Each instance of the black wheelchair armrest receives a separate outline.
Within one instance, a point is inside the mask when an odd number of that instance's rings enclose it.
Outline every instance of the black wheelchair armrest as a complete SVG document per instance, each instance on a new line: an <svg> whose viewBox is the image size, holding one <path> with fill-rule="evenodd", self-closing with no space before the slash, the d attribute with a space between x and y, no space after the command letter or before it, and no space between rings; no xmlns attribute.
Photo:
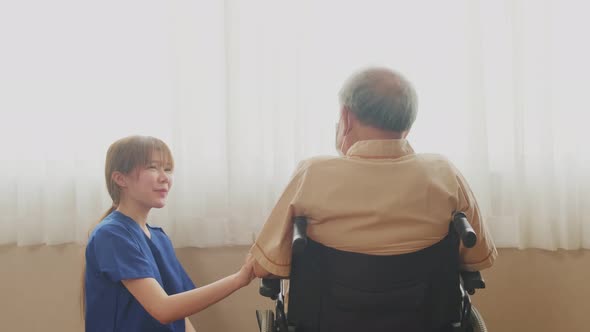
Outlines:
<svg viewBox="0 0 590 332"><path fill-rule="evenodd" d="M475 289L481 289L485 288L485 282L482 277L479 271L471 272L463 271L459 274L461 275L461 280L463 287L468 293L472 295L475 293Z"/></svg>
<svg viewBox="0 0 590 332"><path fill-rule="evenodd" d="M281 279L276 278L278 279L263 278L262 280L261 278L261 284L259 290L260 295L271 298L272 300L276 300L280 291L280 285Z"/></svg>

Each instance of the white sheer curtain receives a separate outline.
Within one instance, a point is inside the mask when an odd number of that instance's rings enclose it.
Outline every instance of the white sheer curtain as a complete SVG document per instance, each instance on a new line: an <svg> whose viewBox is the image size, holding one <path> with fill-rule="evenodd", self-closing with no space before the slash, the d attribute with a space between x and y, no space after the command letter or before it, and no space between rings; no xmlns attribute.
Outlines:
<svg viewBox="0 0 590 332"><path fill-rule="evenodd" d="M312 1L282 2L266 0L152 1L23 1L0 4L0 137L2 144L0 171L0 244L53 244L85 241L88 229L110 204L102 176L105 150L113 140L133 133L162 137L171 147L176 158L175 185L166 208L154 211L152 223L163 226L177 246L212 246L250 243L265 219L299 159L319 154L333 154L334 124L338 115L337 90L352 71L367 65L385 65L403 72L416 86L420 101L419 117L409 138L418 152L442 152L455 162L471 182L499 247L590 248L590 150L583 137L589 104L584 89L588 84L590 51L582 34L590 29L584 15L588 8L583 1Z"/></svg>

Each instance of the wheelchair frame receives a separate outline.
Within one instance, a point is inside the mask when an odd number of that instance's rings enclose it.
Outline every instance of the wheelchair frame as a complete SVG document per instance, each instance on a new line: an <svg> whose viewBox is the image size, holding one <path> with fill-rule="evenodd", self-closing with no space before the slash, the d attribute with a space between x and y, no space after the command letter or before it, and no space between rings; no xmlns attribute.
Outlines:
<svg viewBox="0 0 590 332"><path fill-rule="evenodd" d="M481 315L472 304L469 295L475 294L475 290L485 288L485 283L479 271L474 272L460 271L460 284L461 300L460 317L459 321L451 323L451 332L486 332L487 329ZM297 327L288 325L287 320L287 315L284 309L284 290L281 284L282 279L265 279L261 279L261 285L259 291L260 295L267 297L275 301L275 311L268 310L264 311L257 310L256 313L260 332L295 332ZM457 234L460 240L466 248L471 248L477 243L477 236L463 212L456 212L453 215L449 231ZM306 233L307 225L307 221L305 217L295 217L292 244L293 256L301 254L307 245L307 237Z"/></svg>

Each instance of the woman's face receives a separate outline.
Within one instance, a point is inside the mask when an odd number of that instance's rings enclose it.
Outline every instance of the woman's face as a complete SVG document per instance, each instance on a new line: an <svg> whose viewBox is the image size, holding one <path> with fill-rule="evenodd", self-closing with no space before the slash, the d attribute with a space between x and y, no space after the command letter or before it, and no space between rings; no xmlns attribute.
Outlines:
<svg viewBox="0 0 590 332"><path fill-rule="evenodd" d="M165 206L167 199L168 193L172 186L173 181L173 177L171 165L166 164L160 153L153 153L150 162L145 166L139 166L126 177L127 188L126 192L127 198L132 200L144 207L149 208L161 208Z"/></svg>

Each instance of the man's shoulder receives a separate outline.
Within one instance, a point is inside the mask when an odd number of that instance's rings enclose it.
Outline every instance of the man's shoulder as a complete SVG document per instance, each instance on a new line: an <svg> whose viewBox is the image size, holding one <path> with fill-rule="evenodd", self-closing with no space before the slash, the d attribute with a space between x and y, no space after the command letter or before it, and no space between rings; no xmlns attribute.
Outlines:
<svg viewBox="0 0 590 332"><path fill-rule="evenodd" d="M337 156L327 156L316 156L301 160L298 164L296 168L295 175L302 175L311 171L315 171L327 168L337 167L334 165L340 165L345 162L345 158Z"/></svg>
<svg viewBox="0 0 590 332"><path fill-rule="evenodd" d="M342 157L332 156L316 156L300 161L300 162L298 166L298 169L302 168L303 169L309 168L315 166L339 161L343 159Z"/></svg>
<svg viewBox="0 0 590 332"><path fill-rule="evenodd" d="M452 166L452 164L450 160L445 156L441 154L433 153L420 153L415 155L418 159L424 162L436 163L441 164L445 164L451 166Z"/></svg>
<svg viewBox="0 0 590 332"><path fill-rule="evenodd" d="M300 161L297 167L297 170L306 170L310 168L321 167L327 166L330 167L336 164L346 163L348 161L355 160L349 158L337 156L316 156ZM441 154L431 153L420 153L418 154L413 154L412 157L416 159L418 162L426 164L437 165L443 167L455 168L452 162L445 156Z"/></svg>
<svg viewBox="0 0 590 332"><path fill-rule="evenodd" d="M433 153L421 153L415 155L416 160L423 169L427 169L433 174L441 175L445 174L449 176L455 177L459 173L458 170L449 158L441 154Z"/></svg>
<svg viewBox="0 0 590 332"><path fill-rule="evenodd" d="M351 161L355 164L354 167L358 168L357 160L338 156L316 156L300 161L294 174L299 175L309 174L309 172L320 173L328 169L332 171L338 169L349 166ZM414 154L410 157L414 160L414 165L419 169L427 170L428 173L453 175L460 174L457 168L445 155L434 153L420 153L418 154Z"/></svg>

